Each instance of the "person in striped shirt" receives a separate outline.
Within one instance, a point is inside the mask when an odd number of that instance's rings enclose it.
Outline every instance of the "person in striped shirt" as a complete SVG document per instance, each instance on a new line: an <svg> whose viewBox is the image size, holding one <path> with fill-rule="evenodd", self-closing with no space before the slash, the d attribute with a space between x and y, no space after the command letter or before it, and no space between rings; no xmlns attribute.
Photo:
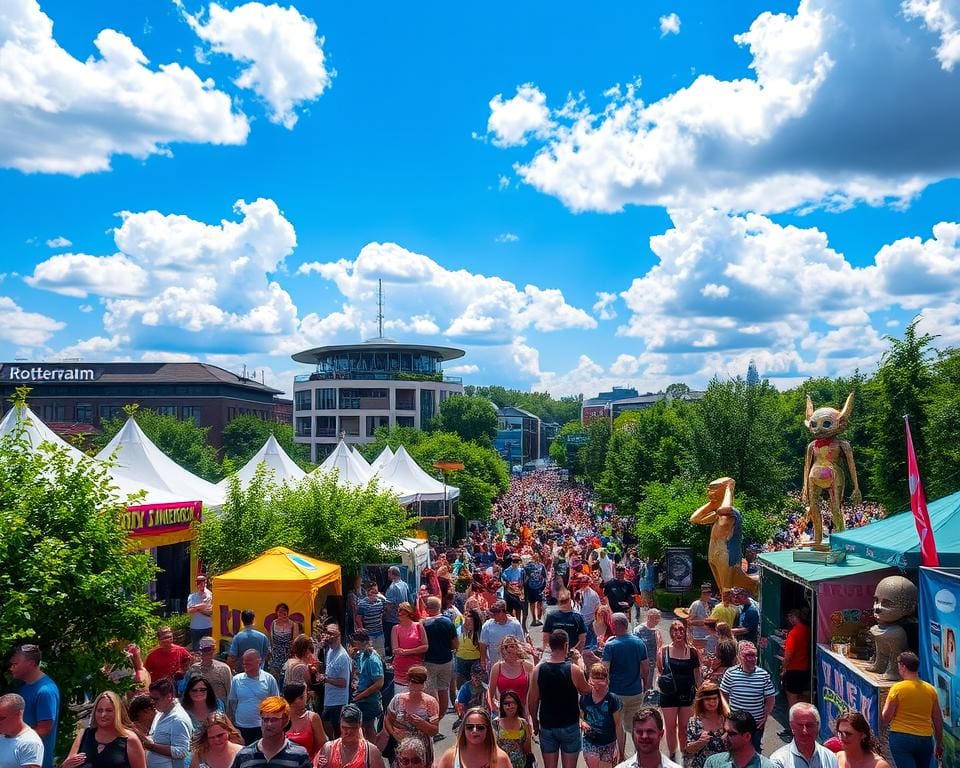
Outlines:
<svg viewBox="0 0 960 768"><path fill-rule="evenodd" d="M757 665L758 656L756 647L752 642L742 641L738 646L740 664L728 668L721 680L720 687L731 710L747 710L757 722L757 729L752 738L755 750L759 751L765 723L773 709L777 691L768 672Z"/></svg>
<svg viewBox="0 0 960 768"><path fill-rule="evenodd" d="M381 658L385 658L385 651L384 614L386 606L386 598L379 591L376 581L370 581L365 586L365 596L357 602L357 620L358 628L362 628L369 636L372 645Z"/></svg>

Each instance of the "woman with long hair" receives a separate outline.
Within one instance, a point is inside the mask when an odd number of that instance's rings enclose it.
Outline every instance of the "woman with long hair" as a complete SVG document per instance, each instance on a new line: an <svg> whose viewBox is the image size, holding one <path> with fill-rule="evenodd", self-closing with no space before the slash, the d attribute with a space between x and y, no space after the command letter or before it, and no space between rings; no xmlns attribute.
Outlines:
<svg viewBox="0 0 960 768"><path fill-rule="evenodd" d="M316 683L318 666L315 651L316 647L315 642L311 636L304 634L299 634L291 645L291 654L284 664L282 672L282 678L285 684L302 683L309 688Z"/></svg>
<svg viewBox="0 0 960 768"><path fill-rule="evenodd" d="M526 721L520 696L514 690L508 690L503 692L500 699L499 712L500 716L496 724L497 744L508 756L513 768L525 768L527 756L532 753L532 728Z"/></svg>
<svg viewBox="0 0 960 768"><path fill-rule="evenodd" d="M407 675L410 668L423 664L424 654L429 646L425 628L419 619L411 603L404 601L399 604L397 610L398 623L393 626L391 632L391 641L393 652L394 685L397 694L409 690L407 682Z"/></svg>
<svg viewBox="0 0 960 768"><path fill-rule="evenodd" d="M595 663L590 667L588 682L591 689L589 693L581 694L579 698L583 736L582 748L587 768L611 768L626 758L619 746L626 743L622 721L623 702L619 697L609 691L609 672L603 663Z"/></svg>
<svg viewBox="0 0 960 768"><path fill-rule="evenodd" d="M729 625L724 622L718 621L715 629L717 640L713 658L713 662L706 677L719 683L727 669L737 664L738 647Z"/></svg>
<svg viewBox="0 0 960 768"><path fill-rule="evenodd" d="M692 712L695 692L701 685L701 675L699 655L696 650L689 642L685 624L679 620L672 623L670 629L671 643L664 646L657 658L657 669L660 676L660 706L664 719L669 758L673 759L679 745L681 751L685 749L687 742L687 728ZM664 682L665 677L673 682L672 686Z"/></svg>
<svg viewBox="0 0 960 768"><path fill-rule="evenodd" d="M491 712L498 712L500 696L505 692L511 690L515 692L522 701L526 701L529 688L530 679L533 672L533 664L525 658L520 642L516 637L509 635L502 639L499 648L500 658L493 666L490 671L488 692L488 704Z"/></svg>
<svg viewBox="0 0 960 768"><path fill-rule="evenodd" d="M217 699L210 682L204 676L195 676L189 678L181 698L181 704L190 717L195 731L211 712L222 711L222 705Z"/></svg>
<svg viewBox="0 0 960 768"><path fill-rule="evenodd" d="M91 725L79 731L66 759L60 764L65 768L78 768L83 765L99 768L145 768L146 760L143 746L130 726L124 707L119 697L113 691L104 691L94 700Z"/></svg>
<svg viewBox="0 0 960 768"><path fill-rule="evenodd" d="M729 712L729 708L723 698L718 683L707 679L698 689L693 706L693 715L690 719L687 728L687 743L683 750L684 764L685 768L702 768L708 756L728 750L724 740L724 722Z"/></svg>
<svg viewBox="0 0 960 768"><path fill-rule="evenodd" d="M243 747L243 740L241 735L224 712L214 712L206 717L194 734L191 747L194 762L198 768L231 768L235 756Z"/></svg>
<svg viewBox="0 0 960 768"><path fill-rule="evenodd" d="M458 647L455 653L456 684L458 688L469 680L473 664L480 661L480 632L483 622L480 612L475 607L464 611L464 621Z"/></svg>
<svg viewBox="0 0 960 768"><path fill-rule="evenodd" d="M614 634L612 623L612 612L608 604L601 604L596 610L594 619L591 625L592 631L592 638L596 638L594 648L598 653L602 651L604 645L609 637ZM590 632L587 637L591 637Z"/></svg>
<svg viewBox="0 0 960 768"><path fill-rule="evenodd" d="M509 756L497 746L493 724L489 712L484 708L476 707L467 711L458 730L455 744L445 752L439 763L439 768L513 768Z"/></svg>
<svg viewBox="0 0 960 768"><path fill-rule="evenodd" d="M424 688L427 678L427 669L422 666L414 666L408 670L407 675L409 690L394 696L387 707L384 722L384 730L398 742L409 735L423 740L428 758L432 761L433 757L432 740L439 732L440 713L438 699L424 692Z"/></svg>
<svg viewBox="0 0 960 768"><path fill-rule="evenodd" d="M326 736L319 713L307 709L307 689L303 683L289 683L284 686L283 697L290 706L290 724L287 733L287 739L305 748L312 759L318 751L326 742Z"/></svg>
<svg viewBox="0 0 960 768"><path fill-rule="evenodd" d="M297 625L289 617L289 606L283 602L279 602L275 608L275 618L269 629L271 650L269 671L273 674L282 685L285 681L284 674L285 665L291 654L291 649L296 633Z"/></svg>
<svg viewBox="0 0 960 768"><path fill-rule="evenodd" d="M860 712L849 711L840 715L836 720L837 735L843 748L837 755L840 768L890 768L889 763L877 754L875 740L868 722Z"/></svg>

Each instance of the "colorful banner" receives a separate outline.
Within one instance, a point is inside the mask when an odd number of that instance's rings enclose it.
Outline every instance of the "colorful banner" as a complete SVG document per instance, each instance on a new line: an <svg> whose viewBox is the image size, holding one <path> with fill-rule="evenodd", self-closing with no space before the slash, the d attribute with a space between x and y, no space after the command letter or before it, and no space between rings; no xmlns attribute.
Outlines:
<svg viewBox="0 0 960 768"><path fill-rule="evenodd" d="M817 602L817 642L828 644L835 642L834 638L849 638L857 636L861 631L874 623L873 612L873 598L876 585L889 571L875 571L862 574L858 577L849 577L841 580L820 582L816 587L818 593Z"/></svg>
<svg viewBox="0 0 960 768"><path fill-rule="evenodd" d="M866 719L874 733L878 733L879 705L878 689L822 645L817 645L817 655L816 680L819 687L818 696L818 705L821 718L820 734L822 742L835 735L835 721L840 714L852 710L859 711Z"/></svg>
<svg viewBox="0 0 960 768"><path fill-rule="evenodd" d="M122 525L131 537L146 537L159 536L189 529L192 523L201 520L202 502L198 501L134 506L128 507L122 516Z"/></svg>
<svg viewBox="0 0 960 768"><path fill-rule="evenodd" d="M931 683L937 690L945 728L944 746L945 750L943 766L958 765L960 737L960 680L958 676L958 662L957 643L960 636L960 571L939 569L921 568L919 584L920 598L920 627L919 636L922 644L919 650L921 678Z"/></svg>
<svg viewBox="0 0 960 768"><path fill-rule="evenodd" d="M920 542L921 566L934 567L939 565L939 560L934 539L934 535L919 471L911 434L908 417L904 416L906 428L906 436L910 501Z"/></svg>

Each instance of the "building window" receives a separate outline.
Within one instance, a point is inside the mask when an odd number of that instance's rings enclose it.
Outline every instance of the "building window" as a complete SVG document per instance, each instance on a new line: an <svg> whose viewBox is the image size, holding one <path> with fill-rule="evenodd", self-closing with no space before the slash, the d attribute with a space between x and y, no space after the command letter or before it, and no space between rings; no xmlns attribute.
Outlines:
<svg viewBox="0 0 960 768"><path fill-rule="evenodd" d="M316 428L315 433L317 437L336 437L336 416L318 416L316 419Z"/></svg>
<svg viewBox="0 0 960 768"><path fill-rule="evenodd" d="M311 417L297 417L295 420L295 435L298 437L311 437Z"/></svg>
<svg viewBox="0 0 960 768"><path fill-rule="evenodd" d="M75 406L75 418L76 422L89 424L92 423L93 411L91 404L87 403L80 403Z"/></svg>
<svg viewBox="0 0 960 768"><path fill-rule="evenodd" d="M415 427L415 418L412 416L396 416L396 423L398 427L408 427L412 428Z"/></svg>
<svg viewBox="0 0 960 768"><path fill-rule="evenodd" d="M420 423L423 428L433 417L435 412L435 404L434 391L429 389L420 389Z"/></svg>
<svg viewBox="0 0 960 768"><path fill-rule="evenodd" d="M347 436L360 436L360 420L359 416L340 416L340 431L344 433Z"/></svg>
<svg viewBox="0 0 960 768"><path fill-rule="evenodd" d="M389 400L389 392L385 389L351 388L339 389L339 407L343 409L366 410L386 410L390 409Z"/></svg>
<svg viewBox="0 0 960 768"><path fill-rule="evenodd" d="M178 408L174 405L162 405L152 408L157 413L163 415L176 417L178 413Z"/></svg>
<svg viewBox="0 0 960 768"><path fill-rule="evenodd" d="M118 405L100 405L98 411L100 420L108 420L116 417L122 412L122 407Z"/></svg>
<svg viewBox="0 0 960 768"><path fill-rule="evenodd" d="M416 411L416 393L414 389L396 389L395 394L396 410L411 411Z"/></svg>
<svg viewBox="0 0 960 768"><path fill-rule="evenodd" d="M337 406L336 388L320 388L316 390L315 407L316 410L335 410Z"/></svg>
<svg viewBox="0 0 960 768"><path fill-rule="evenodd" d="M305 411L311 409L311 390L301 390L294 393L294 408L298 411Z"/></svg>
<svg viewBox="0 0 960 768"><path fill-rule="evenodd" d="M181 406L181 418L184 420L192 420L196 423L199 423L201 414L201 406Z"/></svg>
<svg viewBox="0 0 960 768"><path fill-rule="evenodd" d="M389 416L366 416L366 436L373 437L376 429L381 426L389 428Z"/></svg>
<svg viewBox="0 0 960 768"><path fill-rule="evenodd" d="M61 422L66 420L65 405L44 405L42 411L43 415L42 417L45 422L59 421Z"/></svg>

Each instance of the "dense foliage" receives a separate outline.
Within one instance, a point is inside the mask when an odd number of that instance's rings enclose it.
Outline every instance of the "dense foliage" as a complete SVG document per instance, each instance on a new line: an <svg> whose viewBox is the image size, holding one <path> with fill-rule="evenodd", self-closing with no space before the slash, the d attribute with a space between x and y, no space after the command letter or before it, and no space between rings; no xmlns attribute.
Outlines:
<svg viewBox="0 0 960 768"><path fill-rule="evenodd" d="M464 388L466 395L481 397L494 403L499 407L512 406L531 412L546 423L564 424L573 420L579 420L582 396L568 396L556 399L546 392L528 392L496 386L477 386L469 385Z"/></svg>
<svg viewBox="0 0 960 768"><path fill-rule="evenodd" d="M485 447L491 447L498 430L498 425L496 409L490 400L482 397L465 395L448 398L442 402L431 426L433 430L455 434L466 440Z"/></svg>
<svg viewBox="0 0 960 768"><path fill-rule="evenodd" d="M59 684L64 700L60 717L58 755L64 756L75 731L75 715L65 704L82 700L83 693L115 687L102 672L104 662L122 663L124 642L142 642L150 624L153 605L145 594L155 569L147 553L129 553L121 520L125 500L117 499L102 468L75 465L63 450L43 445L37 453L17 434L0 439L0 646L8 650L17 643L30 642L42 647L46 672Z"/></svg>
<svg viewBox="0 0 960 768"><path fill-rule="evenodd" d="M271 434L275 437L282 449L296 462L302 467L306 467L309 461L309 445L294 442L294 431L291 424L266 421L252 414L243 414L228 422L223 431L223 446L224 458L230 460L235 468L242 467L255 453L261 449Z"/></svg>

